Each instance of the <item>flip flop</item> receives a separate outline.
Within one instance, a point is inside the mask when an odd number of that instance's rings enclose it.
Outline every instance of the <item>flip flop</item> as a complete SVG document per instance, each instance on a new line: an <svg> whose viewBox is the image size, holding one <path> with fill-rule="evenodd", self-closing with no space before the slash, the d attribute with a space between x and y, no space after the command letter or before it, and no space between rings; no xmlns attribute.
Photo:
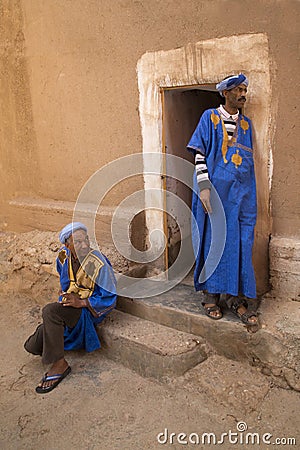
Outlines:
<svg viewBox="0 0 300 450"><path fill-rule="evenodd" d="M42 377L41 383L44 383L48 381L52 381L56 380L54 383L47 387L37 386L36 388L36 392L40 394L44 394L49 392L53 390L71 371L71 367L69 365L66 370L61 374L59 374L48 376L46 372L43 378Z"/></svg>

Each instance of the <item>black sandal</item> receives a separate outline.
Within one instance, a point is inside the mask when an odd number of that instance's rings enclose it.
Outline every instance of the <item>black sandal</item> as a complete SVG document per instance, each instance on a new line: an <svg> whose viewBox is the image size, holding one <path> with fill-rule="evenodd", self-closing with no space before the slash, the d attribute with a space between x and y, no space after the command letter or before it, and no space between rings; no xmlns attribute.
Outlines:
<svg viewBox="0 0 300 450"><path fill-rule="evenodd" d="M241 307L239 306L244 306L247 310L248 306L248 302L244 299L236 298L232 298L229 300L233 301L231 303L230 310L245 324L249 326L257 326L258 324L258 319L254 322L249 320L253 317L257 318L257 315L255 311L250 311L248 310L243 313L242 314L237 311Z"/></svg>
<svg viewBox="0 0 300 450"><path fill-rule="evenodd" d="M215 304L215 305L210 307L206 307L205 304L202 304L205 314L210 318L214 320L220 320L223 316L222 312L219 306ZM219 316L214 316L210 314L212 312L218 312L219 314Z"/></svg>
<svg viewBox="0 0 300 450"><path fill-rule="evenodd" d="M248 309L245 313L241 314L237 312L237 316L241 319L244 324L251 326L257 326L258 324L258 320L254 321L249 321L249 319L253 317L257 318L257 314L253 311L248 311Z"/></svg>

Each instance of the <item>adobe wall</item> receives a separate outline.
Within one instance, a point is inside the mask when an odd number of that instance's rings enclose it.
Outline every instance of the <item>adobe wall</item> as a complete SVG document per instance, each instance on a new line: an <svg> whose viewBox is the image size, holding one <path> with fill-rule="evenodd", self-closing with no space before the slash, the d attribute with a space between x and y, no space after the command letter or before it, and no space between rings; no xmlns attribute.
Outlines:
<svg viewBox="0 0 300 450"><path fill-rule="evenodd" d="M38 171L40 158L35 133L28 65L24 55L25 51L24 21L20 1L15 1L0 1L0 8L0 170L1 178L0 203L7 199L25 192L33 192L39 189L39 176L32 177ZM3 216L1 222L3 228Z"/></svg>
<svg viewBox="0 0 300 450"><path fill-rule="evenodd" d="M96 169L120 156L140 152L142 148L141 129L138 109L139 99L136 70L137 62L144 53L173 49L204 40L250 33L267 33L271 66L272 106L276 112L275 122L270 123L272 133L273 175L271 183L271 201L272 235L299 240L299 162L297 144L300 136L296 124L297 96L299 79L298 54L300 6L298 0L245 0L241 3L234 0L187 0L183 2L155 0L116 0L112 2L95 0L0 0L0 96L1 208L3 213L0 228L14 230L18 224L18 215L6 219L7 200L17 197L27 196L74 202L83 184ZM141 181L131 181L122 184L109 195L106 204L115 204L131 190L142 185Z"/></svg>

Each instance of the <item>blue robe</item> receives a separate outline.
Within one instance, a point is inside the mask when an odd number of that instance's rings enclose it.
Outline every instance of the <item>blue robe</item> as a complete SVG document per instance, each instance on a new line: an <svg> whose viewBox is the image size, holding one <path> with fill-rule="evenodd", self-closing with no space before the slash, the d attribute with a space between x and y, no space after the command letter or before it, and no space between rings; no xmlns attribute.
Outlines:
<svg viewBox="0 0 300 450"><path fill-rule="evenodd" d="M256 200L256 188L253 156L251 120L240 114L234 135L229 142L224 123L218 110L212 109L204 112L194 132L188 145L188 150L195 154L197 150L206 157L209 178L214 188L211 192L211 201L213 213L217 207L216 192L223 206L226 220L225 244L222 256L213 273L206 280L205 273L206 267L202 272L211 244L211 224L208 216L204 212L200 201L196 175L194 173L194 187L192 203L192 213L194 214L197 230L192 230L193 241L196 261L194 275L194 283L196 291L205 290L210 293L224 293L236 296L241 294L249 298L256 298L256 287L255 276L252 261L252 252L257 211Z"/></svg>
<svg viewBox="0 0 300 450"><path fill-rule="evenodd" d="M82 308L82 312L79 320L74 328L65 327L64 336L64 350L70 350L84 349L89 352L99 349L101 345L95 328L116 305L116 282L111 264L107 258L98 251L92 250L82 262L80 267L74 276L71 261L71 254L68 248L63 247L59 252L56 262L56 267L60 277L61 291L71 293L77 293L83 299L87 299L89 306ZM58 301L61 302L63 298L61 294Z"/></svg>

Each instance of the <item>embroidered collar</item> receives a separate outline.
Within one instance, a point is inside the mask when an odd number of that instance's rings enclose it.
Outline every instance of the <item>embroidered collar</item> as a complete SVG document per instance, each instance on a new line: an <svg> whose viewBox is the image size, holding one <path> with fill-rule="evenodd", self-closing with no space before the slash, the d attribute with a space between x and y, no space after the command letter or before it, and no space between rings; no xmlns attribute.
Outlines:
<svg viewBox="0 0 300 450"><path fill-rule="evenodd" d="M223 106L224 105L220 105L220 107L218 108L220 112L224 117L228 119L230 118L234 120L236 123L237 121L239 116L239 112L235 113L237 114L231 115L227 112Z"/></svg>

